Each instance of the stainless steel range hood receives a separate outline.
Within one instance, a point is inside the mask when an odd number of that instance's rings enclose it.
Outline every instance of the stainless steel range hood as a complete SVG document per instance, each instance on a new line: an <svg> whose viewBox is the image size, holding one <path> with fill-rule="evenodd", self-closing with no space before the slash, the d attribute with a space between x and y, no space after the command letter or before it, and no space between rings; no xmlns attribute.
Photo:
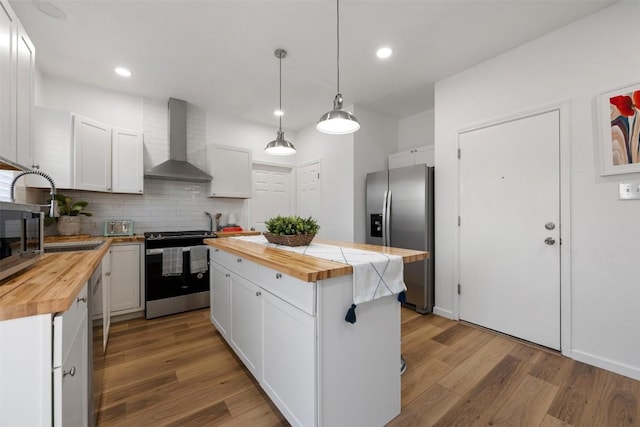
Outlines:
<svg viewBox="0 0 640 427"><path fill-rule="evenodd" d="M169 159L146 171L144 175L147 178L196 182L207 182L211 181L212 177L195 166L187 162L187 102L180 99L170 98L168 103L169 111Z"/></svg>

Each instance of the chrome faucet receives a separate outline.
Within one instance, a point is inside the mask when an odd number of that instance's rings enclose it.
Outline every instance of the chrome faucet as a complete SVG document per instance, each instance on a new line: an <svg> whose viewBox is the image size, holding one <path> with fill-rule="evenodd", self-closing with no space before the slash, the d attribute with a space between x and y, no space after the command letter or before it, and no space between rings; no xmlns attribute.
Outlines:
<svg viewBox="0 0 640 427"><path fill-rule="evenodd" d="M204 214L208 216L209 218L209 233L212 234L213 232L213 218L211 214L211 213L205 211Z"/></svg>
<svg viewBox="0 0 640 427"><path fill-rule="evenodd" d="M49 207L49 217L59 217L59 215L56 197L56 189L55 184L51 176L41 171L37 170L26 170L28 171L23 171L16 175L10 185L11 202L15 202L15 184L18 179L24 175L33 174L41 176L48 180L51 188L50 193L51 199Z"/></svg>

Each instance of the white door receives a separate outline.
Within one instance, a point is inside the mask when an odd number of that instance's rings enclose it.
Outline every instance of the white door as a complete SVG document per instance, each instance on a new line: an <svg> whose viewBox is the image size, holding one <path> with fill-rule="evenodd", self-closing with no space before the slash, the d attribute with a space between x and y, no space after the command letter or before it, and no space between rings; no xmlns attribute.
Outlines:
<svg viewBox="0 0 640 427"><path fill-rule="evenodd" d="M460 289L459 306L461 319L555 349L560 349L560 245L559 111L552 111L463 133L459 137L460 205L459 249Z"/></svg>
<svg viewBox="0 0 640 427"><path fill-rule="evenodd" d="M321 212L321 170L320 160L298 167L298 190L297 194L298 198L298 216L305 218L311 216L317 219L318 213Z"/></svg>
<svg viewBox="0 0 640 427"><path fill-rule="evenodd" d="M290 188L291 168L261 165L256 165L253 171L253 197L251 201L252 211L252 227L259 231L265 231L266 229L264 224L266 220L277 215L286 216L291 215L291 193Z"/></svg>

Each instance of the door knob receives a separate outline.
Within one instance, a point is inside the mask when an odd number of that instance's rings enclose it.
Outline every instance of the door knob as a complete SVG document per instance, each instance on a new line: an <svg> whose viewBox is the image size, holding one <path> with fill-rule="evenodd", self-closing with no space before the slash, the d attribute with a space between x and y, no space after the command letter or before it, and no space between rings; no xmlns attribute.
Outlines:
<svg viewBox="0 0 640 427"><path fill-rule="evenodd" d="M547 237L544 241L546 245L551 245L555 244L556 240L551 237Z"/></svg>

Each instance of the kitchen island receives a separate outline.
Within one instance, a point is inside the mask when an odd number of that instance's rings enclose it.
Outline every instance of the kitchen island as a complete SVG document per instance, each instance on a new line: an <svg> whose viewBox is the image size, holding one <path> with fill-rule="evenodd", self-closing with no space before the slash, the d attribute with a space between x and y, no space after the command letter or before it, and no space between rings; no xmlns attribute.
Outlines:
<svg viewBox="0 0 640 427"><path fill-rule="evenodd" d="M357 305L357 321L353 324L345 321L345 315L354 300L353 283L353 267L348 264L297 253L237 238L204 240L211 246L211 321L289 422L295 426L382 426L400 413L400 305L395 294ZM312 243L400 256L405 263L428 258L427 252L317 239Z"/></svg>

